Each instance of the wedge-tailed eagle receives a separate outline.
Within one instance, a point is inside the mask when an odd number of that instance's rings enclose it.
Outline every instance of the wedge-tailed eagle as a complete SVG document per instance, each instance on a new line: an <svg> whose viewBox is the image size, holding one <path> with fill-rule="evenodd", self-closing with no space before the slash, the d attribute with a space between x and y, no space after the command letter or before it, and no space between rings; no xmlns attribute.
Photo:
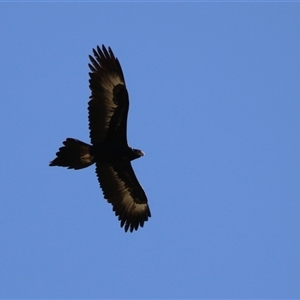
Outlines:
<svg viewBox="0 0 300 300"><path fill-rule="evenodd" d="M56 158L50 162L50 166L60 166L76 170L84 168L96 163L96 173L105 199L113 205L113 210L120 221L126 232L136 230L141 226L141 228L151 215L146 195L143 189L139 183L131 166L131 161L145 155L141 150L130 148L127 142L127 118L129 106L129 97L120 63L113 53L109 46L107 50L103 44L102 49L98 46L93 51L93 56L89 56L91 63L89 64L90 72L89 86L91 91L90 101L88 103L88 114L91 145L72 138L67 138L63 143L63 145L56 154Z"/></svg>

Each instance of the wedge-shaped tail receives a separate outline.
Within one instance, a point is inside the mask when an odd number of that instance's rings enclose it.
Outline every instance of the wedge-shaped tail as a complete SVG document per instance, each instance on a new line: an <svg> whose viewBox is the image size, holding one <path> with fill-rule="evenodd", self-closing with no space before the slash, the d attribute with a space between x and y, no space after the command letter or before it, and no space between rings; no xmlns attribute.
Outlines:
<svg viewBox="0 0 300 300"><path fill-rule="evenodd" d="M72 138L68 138L63 142L64 146L60 148L56 155L57 157L52 161L50 162L50 166L59 166L66 167L69 169L76 169L74 170L85 168L93 164L94 162L94 157L90 154L91 147L90 145Z"/></svg>

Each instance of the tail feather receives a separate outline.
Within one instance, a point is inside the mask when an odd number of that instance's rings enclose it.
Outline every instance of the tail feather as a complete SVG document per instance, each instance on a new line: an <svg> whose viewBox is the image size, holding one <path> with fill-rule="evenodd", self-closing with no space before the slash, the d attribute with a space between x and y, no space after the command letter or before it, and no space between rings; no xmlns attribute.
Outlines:
<svg viewBox="0 0 300 300"><path fill-rule="evenodd" d="M49 166L59 166L66 167L69 169L80 169L88 167L94 163L94 158L90 152L91 147L90 145L72 138L68 138L63 142L64 146L60 148L56 155L57 157L52 161L50 162Z"/></svg>

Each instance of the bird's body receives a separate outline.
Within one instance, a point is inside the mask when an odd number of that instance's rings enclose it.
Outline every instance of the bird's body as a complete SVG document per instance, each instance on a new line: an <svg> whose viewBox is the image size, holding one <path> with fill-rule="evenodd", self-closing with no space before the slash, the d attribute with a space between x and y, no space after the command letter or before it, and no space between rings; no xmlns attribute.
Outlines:
<svg viewBox="0 0 300 300"><path fill-rule="evenodd" d="M130 162L135 159L145 154L140 150L129 147L127 141L127 118L129 106L129 99L122 70L118 60L114 55L111 49L102 46L102 51L98 45L97 50L93 49L94 57L90 56L91 64L89 66L91 70L90 74L90 85L91 93L90 100L88 104L90 137L92 145L87 144L78 140L72 138L68 138L63 142L64 146L60 148L55 159L50 162L50 166L62 166L71 169L81 169L96 163L96 173L105 198L113 205L113 209L121 222L121 227L125 226L125 231L130 230L130 231L137 230L139 226L143 227L144 223L151 215L147 202L147 198L135 175Z"/></svg>

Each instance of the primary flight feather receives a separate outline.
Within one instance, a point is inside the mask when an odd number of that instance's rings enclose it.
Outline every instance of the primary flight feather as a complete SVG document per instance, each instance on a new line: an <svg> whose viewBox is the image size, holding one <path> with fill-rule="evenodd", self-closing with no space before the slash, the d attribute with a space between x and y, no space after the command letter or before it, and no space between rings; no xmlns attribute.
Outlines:
<svg viewBox="0 0 300 300"><path fill-rule="evenodd" d="M89 64L90 72L89 86L91 90L90 100L88 103L88 115L91 145L82 142L72 138L68 138L63 142L64 146L59 149L54 160L50 162L50 166L62 166L71 169L81 169L96 163L96 173L105 199L112 204L114 210L126 232L129 231L137 230L139 226L143 227L144 223L151 215L146 195L143 189L139 183L131 166L131 161L145 155L141 150L130 148L127 142L127 120L129 105L129 98L122 70L118 60L114 55L110 47L107 48L102 44L102 49L98 46L93 51L93 56L89 56L91 63Z"/></svg>

